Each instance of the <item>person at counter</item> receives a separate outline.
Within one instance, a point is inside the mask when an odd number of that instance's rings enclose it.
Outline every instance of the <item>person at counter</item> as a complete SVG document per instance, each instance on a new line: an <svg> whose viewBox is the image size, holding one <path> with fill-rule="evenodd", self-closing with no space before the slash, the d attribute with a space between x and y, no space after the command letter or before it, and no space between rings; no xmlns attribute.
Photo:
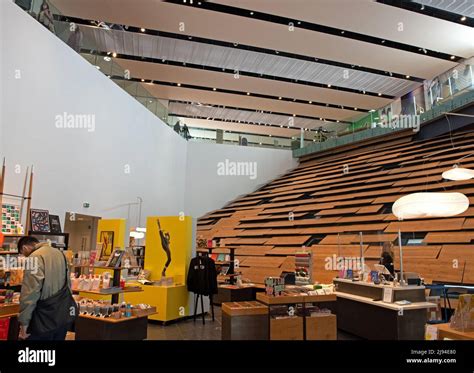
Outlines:
<svg viewBox="0 0 474 373"><path fill-rule="evenodd" d="M394 264L394 260L393 243L389 242L385 242L383 245L381 256L379 263L387 268L393 278L395 275Z"/></svg>
<svg viewBox="0 0 474 373"><path fill-rule="evenodd" d="M55 248L51 247L49 243L40 243L34 236L24 236L17 243L19 253L35 262L34 268L25 269L24 277L21 290L19 319L20 325L20 339L37 340L65 340L69 323L76 317L76 305L72 297L66 259L62 252Z"/></svg>

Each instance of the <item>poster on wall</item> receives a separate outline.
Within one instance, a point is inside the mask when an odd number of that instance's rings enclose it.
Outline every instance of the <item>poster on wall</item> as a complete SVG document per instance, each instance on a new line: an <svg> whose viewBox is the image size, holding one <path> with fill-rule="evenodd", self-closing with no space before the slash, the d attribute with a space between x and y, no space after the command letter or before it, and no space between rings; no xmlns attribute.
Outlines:
<svg viewBox="0 0 474 373"><path fill-rule="evenodd" d="M20 207L15 205L9 204L2 204L2 228L1 232L4 234L17 234L19 229L21 229L20 216Z"/></svg>
<svg viewBox="0 0 474 373"><path fill-rule="evenodd" d="M109 258L112 253L114 246L114 231L101 231L100 234L100 238L99 242L102 246L102 248L100 258L101 262L103 260L109 259Z"/></svg>
<svg viewBox="0 0 474 373"><path fill-rule="evenodd" d="M61 228L60 220L59 216L55 215L49 215L49 217L50 229L51 233L62 233Z"/></svg>
<svg viewBox="0 0 474 373"><path fill-rule="evenodd" d="M49 212L48 210L31 209L30 211L31 225L31 229L33 232L50 233Z"/></svg>

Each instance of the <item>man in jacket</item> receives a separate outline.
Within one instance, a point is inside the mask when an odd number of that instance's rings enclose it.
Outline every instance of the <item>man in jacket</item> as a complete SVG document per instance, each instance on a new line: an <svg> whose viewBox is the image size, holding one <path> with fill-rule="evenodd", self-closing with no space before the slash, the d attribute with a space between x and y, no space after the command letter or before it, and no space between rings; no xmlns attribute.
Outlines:
<svg viewBox="0 0 474 373"><path fill-rule="evenodd" d="M18 242L18 252L28 258L30 264L36 268L27 268L25 269L20 298L20 313L19 317L20 329L20 339L39 340L64 340L67 332L67 327L64 326L50 332L42 334L28 334L28 328L38 301L47 299L59 292L64 287L67 272L66 263L63 253L59 250L50 246L49 243L40 243L35 237L29 236L24 236ZM68 285L70 288L70 280L67 276Z"/></svg>

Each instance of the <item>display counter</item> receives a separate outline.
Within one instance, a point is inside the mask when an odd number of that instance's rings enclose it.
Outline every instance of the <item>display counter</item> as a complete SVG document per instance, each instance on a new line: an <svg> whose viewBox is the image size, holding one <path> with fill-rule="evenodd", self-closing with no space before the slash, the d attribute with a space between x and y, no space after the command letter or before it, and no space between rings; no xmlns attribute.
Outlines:
<svg viewBox="0 0 474 373"><path fill-rule="evenodd" d="M427 319L427 309L436 307L436 304L425 301L425 286L402 286L394 287L390 285L380 285L344 279L333 279L336 286L338 328L362 338L374 340L424 340L424 329ZM409 304L398 304L399 301L409 301Z"/></svg>
<svg viewBox="0 0 474 373"><path fill-rule="evenodd" d="M325 312L317 312L323 309L334 310L334 304L337 298L335 294L316 295L298 294L288 294L277 296L270 296L264 293L258 293L256 296L257 300L269 308L268 319L269 340L337 340L337 324L336 315Z"/></svg>
<svg viewBox="0 0 474 373"><path fill-rule="evenodd" d="M264 291L264 287L252 284L244 284L239 286L234 284L222 284L218 286L218 293L213 299L213 304L219 305L225 302L251 301L256 299L256 293Z"/></svg>
<svg viewBox="0 0 474 373"><path fill-rule="evenodd" d="M268 340L268 307L259 302L253 301L248 302L230 302L222 304L222 340Z"/></svg>

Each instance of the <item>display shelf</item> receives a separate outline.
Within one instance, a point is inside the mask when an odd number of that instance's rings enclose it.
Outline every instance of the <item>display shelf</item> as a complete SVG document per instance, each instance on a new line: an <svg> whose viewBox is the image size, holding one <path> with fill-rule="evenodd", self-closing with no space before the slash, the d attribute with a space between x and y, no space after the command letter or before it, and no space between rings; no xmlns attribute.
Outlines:
<svg viewBox="0 0 474 373"><path fill-rule="evenodd" d="M121 267L114 267L100 266L82 265L71 265L71 267L76 268L91 268L98 269L117 270L123 270L127 269L142 268L139 266Z"/></svg>
<svg viewBox="0 0 474 373"><path fill-rule="evenodd" d="M120 289L113 289L112 291L106 292L97 291L89 290L84 290L74 289L73 292L82 293L94 294L99 295L115 295L125 293L140 292L144 291L142 289L133 287L135 288L126 289L128 288Z"/></svg>
<svg viewBox="0 0 474 373"><path fill-rule="evenodd" d="M20 305L16 303L9 303L7 304L0 304L0 317L10 317L15 316L19 313L20 309Z"/></svg>

